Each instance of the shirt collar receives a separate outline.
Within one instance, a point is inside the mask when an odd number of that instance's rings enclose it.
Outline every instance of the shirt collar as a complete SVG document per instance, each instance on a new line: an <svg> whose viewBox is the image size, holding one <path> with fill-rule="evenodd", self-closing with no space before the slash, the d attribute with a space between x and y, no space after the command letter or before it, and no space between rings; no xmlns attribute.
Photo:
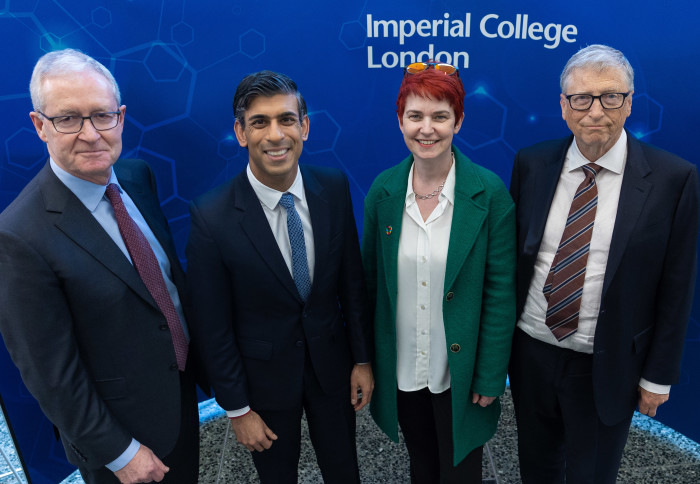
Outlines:
<svg viewBox="0 0 700 484"><path fill-rule="evenodd" d="M77 198L81 201L90 212L94 212L100 202L103 198L106 190L106 185L96 184L86 180L77 177L69 173L59 166L54 160L50 158L50 165L53 172L68 189L75 194ZM111 169L110 179L108 184L112 183L117 184L120 192L124 192L119 185L114 169Z"/></svg>
<svg viewBox="0 0 700 484"><path fill-rule="evenodd" d="M601 157L594 162L605 169L617 174L622 174L626 163L627 147L627 135L624 129L616 143ZM568 171L572 171L577 169L584 165L591 163L580 151L575 140L569 148L567 155L568 167Z"/></svg>
<svg viewBox="0 0 700 484"><path fill-rule="evenodd" d="M454 197L456 182L455 162L453 161L444 184L443 188L439 194L437 199L441 202L445 199L454 205ZM410 169L407 183L406 200L406 205L408 206L416 202L415 192L413 190L413 183L412 185L414 163Z"/></svg>
<svg viewBox="0 0 700 484"><path fill-rule="evenodd" d="M275 209L284 193L290 193L298 200L303 200L304 198L303 179L299 167L297 167L297 173L294 181L290 187L284 192L271 188L265 185L256 178L252 172L249 164L246 171L249 181L260 202L271 210Z"/></svg>

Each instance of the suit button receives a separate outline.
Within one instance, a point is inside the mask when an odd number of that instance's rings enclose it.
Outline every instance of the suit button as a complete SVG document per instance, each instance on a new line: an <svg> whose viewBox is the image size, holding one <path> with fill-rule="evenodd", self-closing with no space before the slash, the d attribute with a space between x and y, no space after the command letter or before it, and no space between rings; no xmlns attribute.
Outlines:
<svg viewBox="0 0 700 484"><path fill-rule="evenodd" d="M160 325L159 328L162 331L167 331L169 328L167 324L162 324L164 325Z"/></svg>
<svg viewBox="0 0 700 484"><path fill-rule="evenodd" d="M451 301L454 297L454 293L451 291L446 294L446 301Z"/></svg>
<svg viewBox="0 0 700 484"><path fill-rule="evenodd" d="M302 347L304 346L304 342L300 340L298 341L296 341L295 345L298 347Z"/></svg>
<svg viewBox="0 0 700 484"><path fill-rule="evenodd" d="M453 353L457 353L460 352L461 348L460 344L454 343L450 345L450 349Z"/></svg>
<svg viewBox="0 0 700 484"><path fill-rule="evenodd" d="M177 370L178 368L178 367L177 363L172 363L169 368L172 370Z"/></svg>

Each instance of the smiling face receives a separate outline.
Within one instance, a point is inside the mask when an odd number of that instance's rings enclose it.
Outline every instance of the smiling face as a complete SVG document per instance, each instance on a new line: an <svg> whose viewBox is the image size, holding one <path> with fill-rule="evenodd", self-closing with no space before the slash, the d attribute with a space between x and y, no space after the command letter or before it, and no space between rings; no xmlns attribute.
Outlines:
<svg viewBox="0 0 700 484"><path fill-rule="evenodd" d="M590 161L595 161L605 154L618 140L624 127L625 120L631 114L632 94L626 98L622 107L618 109L604 109L597 98L587 111L577 111L572 109L564 94L559 98L563 118L574 135L578 146L582 154ZM590 94L596 96L607 93L624 93L630 91L621 69L611 68L601 70L581 68L573 70L566 84L566 95L575 94Z"/></svg>
<svg viewBox="0 0 700 484"><path fill-rule="evenodd" d="M428 98L411 94L407 97L403 116L399 117L399 124L404 137L404 141L416 160L441 160L446 157L450 157L453 136L459 132L463 118L456 120L453 109L447 100L438 101Z"/></svg>
<svg viewBox="0 0 700 484"><path fill-rule="evenodd" d="M117 161L122 149L122 136L125 106L118 107L111 84L103 76L91 71L83 71L46 79L42 86L44 104L41 111L50 117L65 115L88 116L96 113L121 111L118 126L109 130L97 131L89 120L85 120L79 133L67 134L57 132L52 123L37 112L29 113L38 135L47 145L50 156L65 171L79 178L95 183L105 185L110 178L112 165Z"/></svg>
<svg viewBox="0 0 700 484"><path fill-rule="evenodd" d="M309 120L307 116L300 120L297 98L292 94L278 94L270 97L259 96L252 100L245 112L245 126L235 121L234 130L240 145L248 148L250 168L257 180L269 187L281 191L286 191L292 184L297 174L298 160L302 152L303 142L308 138Z"/></svg>

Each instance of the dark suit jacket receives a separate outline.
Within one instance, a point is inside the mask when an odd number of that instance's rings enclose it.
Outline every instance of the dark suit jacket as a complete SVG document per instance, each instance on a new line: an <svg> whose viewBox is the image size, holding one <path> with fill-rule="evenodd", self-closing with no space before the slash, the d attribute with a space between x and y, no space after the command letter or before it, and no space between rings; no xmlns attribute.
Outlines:
<svg viewBox="0 0 700 484"><path fill-rule="evenodd" d="M135 437L162 458L171 451L178 437L180 418L180 381L172 343L166 320L132 265L81 202L55 175L48 163L0 216L0 329L11 357L20 370L23 380L47 416L60 431L69 461L82 468L97 469L117 458ZM173 278L179 288L184 288L184 279L166 221L160 209L152 173L146 164L139 160L119 160L114 167L121 185L134 201L170 258Z"/></svg>
<svg viewBox="0 0 700 484"><path fill-rule="evenodd" d="M193 307L192 334L200 349L219 404L227 410L239 409L249 405L255 410L285 409L301 401L306 348L316 375L324 391L333 392L348 386L352 362L368 362L366 296L358 240L347 179L341 172L327 168L301 166L303 181L312 223L315 248L315 267L311 292L306 303L302 301L276 242L260 203L244 170L234 179L214 189L192 203L191 210L192 226L187 250L189 290Z"/></svg>
<svg viewBox="0 0 700 484"><path fill-rule="evenodd" d="M695 276L698 221L698 180L696 167L676 156L639 141L628 132L627 159L603 286L601 303L595 335L593 362L594 395L598 414L605 424L612 425L629 416L637 401L637 386L641 377L658 384L674 384L678 380L686 327L691 307ZM522 312L550 207L569 145L573 141L572 137L541 143L522 150L516 155L511 184L511 192L517 208L518 256L517 279L517 315Z"/></svg>

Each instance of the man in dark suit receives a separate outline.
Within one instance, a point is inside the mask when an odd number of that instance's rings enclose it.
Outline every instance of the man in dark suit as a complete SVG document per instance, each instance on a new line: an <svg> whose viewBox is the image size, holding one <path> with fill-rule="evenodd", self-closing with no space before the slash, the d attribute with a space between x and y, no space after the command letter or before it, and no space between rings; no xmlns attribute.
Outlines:
<svg viewBox="0 0 700 484"><path fill-rule="evenodd" d="M69 49L46 54L36 64L30 85L34 111L29 114L40 138L47 144L50 160L0 217L0 328L6 345L26 385L60 433L69 461L77 466L87 484L157 482L192 484L198 480L198 415L187 329L179 294L184 290L184 280L166 220L160 209L153 173L141 160L119 160L125 111L115 79L102 64L80 52Z"/></svg>
<svg viewBox="0 0 700 484"><path fill-rule="evenodd" d="M632 106L633 70L622 53L604 45L590 45L570 58L561 76L561 113L574 136L542 143L519 151L515 160L510 190L517 207L518 256L517 279L517 312L519 316L509 371L517 419L521 473L524 483L615 483L634 408L652 417L669 396L670 385L678 381L685 332L691 306L695 274L698 221L698 180L695 166L671 154L639 141L623 128Z"/></svg>
<svg viewBox="0 0 700 484"><path fill-rule="evenodd" d="M359 483L355 441L355 411L370 402L373 380L368 355L366 297L358 242L347 178L338 170L309 166L299 167L298 160L310 129L304 100L293 81L284 75L266 70L243 78L234 95L235 133L240 145L248 149L249 166L236 177L199 198L191 206L192 227L187 250L190 295L193 305L193 334L199 342L218 403L228 412L237 440L250 450L262 483L296 483L300 444L301 411L305 411L312 441L325 483Z"/></svg>

